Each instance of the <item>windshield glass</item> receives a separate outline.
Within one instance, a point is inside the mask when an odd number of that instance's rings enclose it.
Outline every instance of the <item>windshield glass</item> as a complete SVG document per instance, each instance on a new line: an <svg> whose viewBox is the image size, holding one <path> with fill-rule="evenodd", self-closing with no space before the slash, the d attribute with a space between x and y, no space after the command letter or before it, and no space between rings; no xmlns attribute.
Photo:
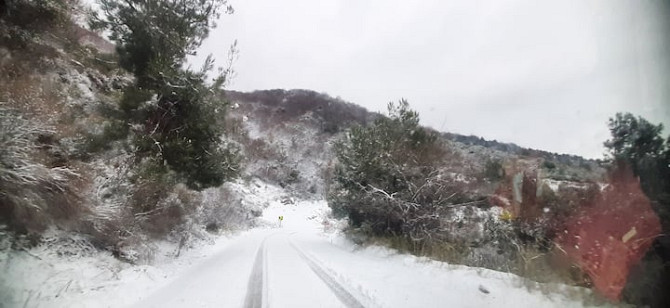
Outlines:
<svg viewBox="0 0 670 308"><path fill-rule="evenodd" d="M670 303L670 95L670 4L663 1L510 1L194 0L0 0L0 307L552 307L613 306L668 307Z"/></svg>

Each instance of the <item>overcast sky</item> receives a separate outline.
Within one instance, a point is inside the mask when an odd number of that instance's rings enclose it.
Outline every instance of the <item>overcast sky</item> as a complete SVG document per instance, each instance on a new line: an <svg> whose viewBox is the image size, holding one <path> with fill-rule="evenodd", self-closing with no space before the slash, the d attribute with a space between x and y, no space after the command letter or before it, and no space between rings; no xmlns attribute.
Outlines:
<svg viewBox="0 0 670 308"><path fill-rule="evenodd" d="M211 52L220 61L225 60L229 45L237 38L240 54L234 67L238 74L228 88L245 91L260 89L309 89L326 93L363 106L373 111L384 111L388 102L406 98L420 114L423 124L442 131L470 134L554 152L576 154L591 158L601 158L604 151L601 143L608 138L607 119L619 110L641 115L654 123L663 122L666 127L670 126L670 54L669 9L659 1L472 1L324 0L231 0L236 14L224 16L203 46L199 59Z"/></svg>

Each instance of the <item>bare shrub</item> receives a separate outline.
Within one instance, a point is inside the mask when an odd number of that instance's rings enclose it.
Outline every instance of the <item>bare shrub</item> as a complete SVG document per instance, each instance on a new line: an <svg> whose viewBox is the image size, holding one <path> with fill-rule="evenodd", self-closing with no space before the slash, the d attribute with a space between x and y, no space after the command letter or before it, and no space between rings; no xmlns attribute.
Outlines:
<svg viewBox="0 0 670 308"><path fill-rule="evenodd" d="M245 150L246 158L248 160L262 160L260 159L270 160L277 157L277 151L272 149L263 139L254 139L250 141Z"/></svg>
<svg viewBox="0 0 670 308"><path fill-rule="evenodd" d="M60 232L46 232L40 241L40 245L46 248L59 256L92 256L97 250L91 243L90 238L80 233Z"/></svg>
<svg viewBox="0 0 670 308"><path fill-rule="evenodd" d="M177 184L173 177L150 176L147 166L142 164L138 174L131 172L133 155L125 156L110 162L105 160L105 164L114 164L115 168L105 165L106 171L102 170L95 172L93 191L89 193L95 206L89 221L92 227L85 231L92 235L92 241L98 248L110 250L114 256L123 261L135 264L151 263L155 256L156 246L152 241L158 239L177 243L181 248L189 239L194 230L189 227L190 220L201 201L199 192L188 189L184 184Z"/></svg>
<svg viewBox="0 0 670 308"><path fill-rule="evenodd" d="M514 273L526 278L526 287L536 286L530 282L540 282L545 283L554 282L564 284L582 286L590 286L582 272L569 264L562 264L561 253L554 249L553 244L543 236L528 236L528 226L522 220L503 220L498 218L487 220L484 227L488 240L477 248L473 249L470 256L463 263L467 265ZM536 226L537 232L543 232L541 226Z"/></svg>
<svg viewBox="0 0 670 308"><path fill-rule="evenodd" d="M139 227L136 222L132 209L131 199L134 185L129 181L130 156L117 157L115 161L104 161L103 170L94 170L89 167L95 163L85 165L81 168L83 177L92 184L86 194L91 205L91 214L88 220L88 227L86 232L93 236L93 241L97 247L104 249L112 249L121 240L137 232Z"/></svg>
<svg viewBox="0 0 670 308"><path fill-rule="evenodd" d="M60 92L62 86L49 78L31 75L32 70L23 68L13 68L11 64L4 67L0 67L0 81L3 85L0 89L0 99L5 101L8 107L25 112L29 112L38 118L45 120L49 120L53 123L53 119L59 119L63 113L65 106L63 102L65 96ZM13 61L22 61L19 59L12 59Z"/></svg>
<svg viewBox="0 0 670 308"><path fill-rule="evenodd" d="M159 181L147 181L139 185L132 198L134 213L135 218L143 230L153 237L158 238L163 238L186 221L186 217L192 213L199 203L197 192L189 190L182 184L178 184L171 186Z"/></svg>
<svg viewBox="0 0 670 308"><path fill-rule="evenodd" d="M65 167L47 167L33 160L33 155L37 150L35 141L40 134L48 133L49 131L26 120L20 114L4 108L0 108L0 202L3 206L0 210L0 219L5 220L8 225L21 232L42 232L49 224L74 221L89 211L82 204L75 189L69 183L78 176L74 171Z"/></svg>
<svg viewBox="0 0 670 308"><path fill-rule="evenodd" d="M156 245L143 233L136 233L130 234L116 243L112 250L112 254L117 258L123 261L133 264L150 264L155 258L155 253L157 249Z"/></svg>
<svg viewBox="0 0 670 308"><path fill-rule="evenodd" d="M208 232L215 233L222 230L232 230L245 227L246 222L250 221L251 209L244 206L243 196L239 195L228 186L225 185L221 187L209 189L203 192L202 204L197 213L196 219L200 225L205 227Z"/></svg>

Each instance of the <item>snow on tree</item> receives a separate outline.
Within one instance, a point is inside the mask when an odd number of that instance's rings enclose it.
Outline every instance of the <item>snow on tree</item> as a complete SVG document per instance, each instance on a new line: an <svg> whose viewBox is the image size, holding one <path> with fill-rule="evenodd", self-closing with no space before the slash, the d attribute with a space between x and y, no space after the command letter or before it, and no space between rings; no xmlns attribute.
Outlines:
<svg viewBox="0 0 670 308"><path fill-rule="evenodd" d="M190 188L199 189L218 186L228 179L236 176L239 171L239 161L238 150L229 144L223 144L221 140L223 133L222 126L217 123L223 119L226 102L222 100L223 93L222 88L230 74L230 68L221 70L211 83L206 82L207 74L215 68L212 56L208 57L201 70L196 71L184 67L187 55L193 55L214 26L222 11L232 12L232 8L223 0L131 0L127 1L111 0L101 0L101 7L105 14L104 19L94 15L90 22L93 27L111 30L111 39L116 42L121 66L134 73L136 80L135 84L126 89L120 104L128 124L141 124L141 129L135 132L136 154L142 158L149 158L148 171L159 178L170 171L176 172Z"/></svg>

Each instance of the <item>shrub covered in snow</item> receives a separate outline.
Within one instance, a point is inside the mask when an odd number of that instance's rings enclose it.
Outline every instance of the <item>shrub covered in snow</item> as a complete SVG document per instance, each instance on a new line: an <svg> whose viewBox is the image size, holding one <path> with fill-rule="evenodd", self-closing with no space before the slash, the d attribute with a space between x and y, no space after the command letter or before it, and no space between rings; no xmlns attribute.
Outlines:
<svg viewBox="0 0 670 308"><path fill-rule="evenodd" d="M60 221L70 221L74 218L86 214L87 210L80 201L78 195L71 182L78 174L65 167L48 167L38 161L35 156L38 149L36 141L41 134L49 134L48 130L29 121L16 112L0 107L0 205L0 219L15 229L22 232L41 232L48 226Z"/></svg>
<svg viewBox="0 0 670 308"><path fill-rule="evenodd" d="M418 114L410 109L408 103L404 100L397 104L389 103L389 117L379 117L372 125L365 127L353 127L347 134L345 139L336 144L335 148L338 161L335 171L334 182L329 195L329 204L336 214L348 217L351 224L356 227L365 226L371 233L379 235L402 235L417 241L430 241L439 233L440 213L459 201L460 197L451 188L451 181L440 176L439 169L441 164L447 157L447 150L439 141L437 135L419 126Z"/></svg>

